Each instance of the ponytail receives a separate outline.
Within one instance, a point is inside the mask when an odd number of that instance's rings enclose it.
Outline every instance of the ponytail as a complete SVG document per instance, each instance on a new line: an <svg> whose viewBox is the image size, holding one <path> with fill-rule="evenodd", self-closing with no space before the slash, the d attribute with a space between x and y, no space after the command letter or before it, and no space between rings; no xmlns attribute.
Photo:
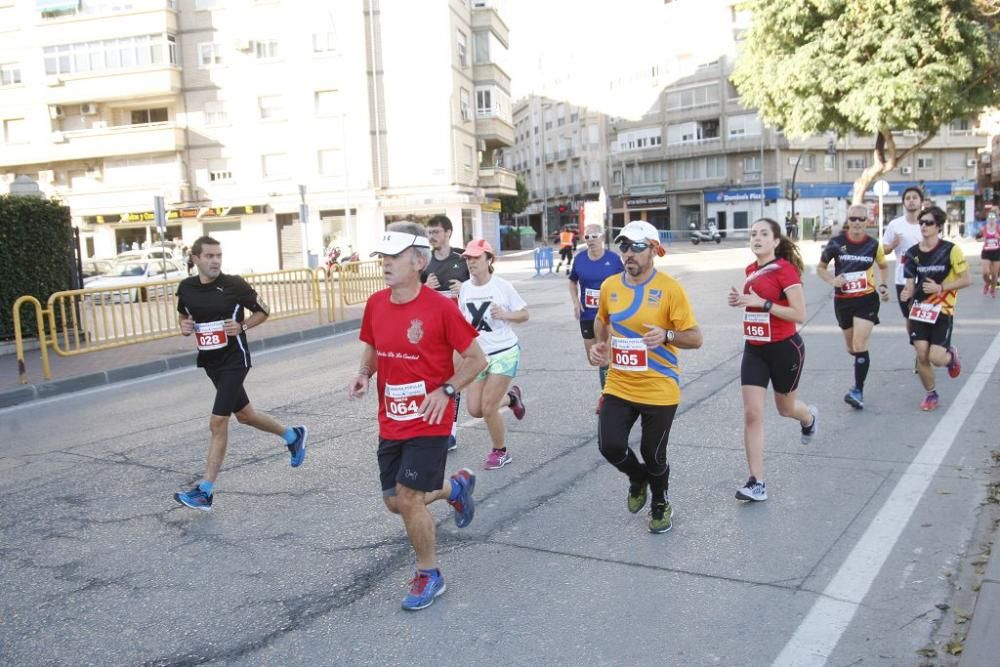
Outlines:
<svg viewBox="0 0 1000 667"><path fill-rule="evenodd" d="M785 260L794 266L800 276L804 270L804 265L797 245L789 238L783 234L782 229L778 222L769 218L763 217L753 223L764 222L770 226L773 234L779 241L775 251L775 256Z"/></svg>

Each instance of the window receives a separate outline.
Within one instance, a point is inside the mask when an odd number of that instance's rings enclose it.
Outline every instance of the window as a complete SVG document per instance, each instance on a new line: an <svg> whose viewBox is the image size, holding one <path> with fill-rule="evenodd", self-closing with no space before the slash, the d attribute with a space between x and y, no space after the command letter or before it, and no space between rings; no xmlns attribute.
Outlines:
<svg viewBox="0 0 1000 667"><path fill-rule="evenodd" d="M268 60L277 59L279 55L279 46L277 40L259 40L254 42L254 47L255 57L260 60Z"/></svg>
<svg viewBox="0 0 1000 667"><path fill-rule="evenodd" d="M812 172L816 170L816 158L815 154L807 153L802 158L799 166L808 172Z"/></svg>
<svg viewBox="0 0 1000 667"><path fill-rule="evenodd" d="M315 92L315 111L317 116L335 116L339 114L340 110L340 100L339 91L335 90L322 90Z"/></svg>
<svg viewBox="0 0 1000 667"><path fill-rule="evenodd" d="M759 117L755 114L742 114L740 115L730 116L727 121L729 137L756 136L760 135L761 131L761 123Z"/></svg>
<svg viewBox="0 0 1000 667"><path fill-rule="evenodd" d="M288 178L288 162L286 153L276 153L274 154L266 154L262 155L262 171L265 178Z"/></svg>
<svg viewBox="0 0 1000 667"><path fill-rule="evenodd" d="M2 64L0 67L0 86L8 86L22 83L20 67L18 64Z"/></svg>
<svg viewBox="0 0 1000 667"><path fill-rule="evenodd" d="M27 131L27 127L24 118L8 118L3 121L3 135L4 143L9 144L23 144L28 142Z"/></svg>
<svg viewBox="0 0 1000 667"><path fill-rule="evenodd" d="M481 88L476 90L476 111L478 116L489 116L493 115L492 90L488 88ZM548 130L551 125L551 121L545 125Z"/></svg>
<svg viewBox="0 0 1000 667"><path fill-rule="evenodd" d="M129 124L134 125L167 122L168 118L168 113L167 108L154 108L150 109L136 109L130 111L130 115Z"/></svg>
<svg viewBox="0 0 1000 667"><path fill-rule="evenodd" d="M719 102L719 87L715 84L697 87L678 91L668 92L666 98L666 108L670 110L688 108L707 105Z"/></svg>
<svg viewBox="0 0 1000 667"><path fill-rule="evenodd" d="M756 156L743 157L743 171L745 175L752 174L759 175L761 168L761 162L760 157L755 155Z"/></svg>
<svg viewBox="0 0 1000 667"><path fill-rule="evenodd" d="M457 54L460 65L464 67L468 64L467 55L467 51L468 47L466 34L459 29L457 32Z"/></svg>
<svg viewBox="0 0 1000 667"><path fill-rule="evenodd" d="M312 37L313 41L313 53L326 53L336 51L336 34L333 32L325 32L321 33L314 33Z"/></svg>
<svg viewBox="0 0 1000 667"><path fill-rule="evenodd" d="M223 183L232 182L233 178L227 159L210 159L208 162L208 173L209 181L215 183Z"/></svg>
<svg viewBox="0 0 1000 667"><path fill-rule="evenodd" d="M204 107L205 121L205 126L219 126L228 124L228 118L223 103L219 101L206 102Z"/></svg>
<svg viewBox="0 0 1000 667"><path fill-rule="evenodd" d="M462 88L460 90L460 99L461 117L463 121L472 121L471 95L469 90Z"/></svg>
<svg viewBox="0 0 1000 667"><path fill-rule="evenodd" d="M201 43L197 45L198 59L198 67L202 69L206 69L223 64L222 53L222 45L215 43Z"/></svg>
<svg viewBox="0 0 1000 667"><path fill-rule="evenodd" d="M965 152L944 152L944 168L950 170L958 170L966 168L966 161L970 159Z"/></svg>
<svg viewBox="0 0 1000 667"><path fill-rule="evenodd" d="M465 146L464 165L465 171L470 172L472 171L475 160L475 152L472 146L467 145Z"/></svg>
<svg viewBox="0 0 1000 667"><path fill-rule="evenodd" d="M327 177L339 177L343 175L343 152L339 149L320 149L318 152L318 167L320 175Z"/></svg>
<svg viewBox="0 0 1000 667"><path fill-rule="evenodd" d="M925 154L923 155L918 155L917 160L917 168L923 170L932 169L934 165L934 158L930 155Z"/></svg>
<svg viewBox="0 0 1000 667"><path fill-rule="evenodd" d="M951 122L949 126L949 133L952 135L971 135L975 125L968 119L958 119Z"/></svg>
<svg viewBox="0 0 1000 667"><path fill-rule="evenodd" d="M43 52L46 74L50 75L87 73L166 64L177 65L176 41L174 35L160 34L148 34L129 37L44 47Z"/></svg>
<svg viewBox="0 0 1000 667"><path fill-rule="evenodd" d="M275 120L284 118L284 112L282 99L280 95L267 95L258 97L259 117L264 120Z"/></svg>
<svg viewBox="0 0 1000 667"><path fill-rule="evenodd" d="M867 159L863 157L859 158L846 158L845 166L847 170L852 171L861 171L865 169L867 165Z"/></svg>
<svg viewBox="0 0 1000 667"><path fill-rule="evenodd" d="M824 157L824 171L832 171L836 170L837 166L837 155L825 154Z"/></svg>

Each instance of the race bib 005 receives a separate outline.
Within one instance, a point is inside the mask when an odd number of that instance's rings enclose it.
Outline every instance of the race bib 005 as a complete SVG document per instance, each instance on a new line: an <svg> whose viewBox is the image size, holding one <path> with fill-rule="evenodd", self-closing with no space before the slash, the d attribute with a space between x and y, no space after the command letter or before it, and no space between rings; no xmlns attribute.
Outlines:
<svg viewBox="0 0 1000 667"><path fill-rule="evenodd" d="M629 372L639 372L648 370L648 351L645 344L641 338L623 338L611 336L611 365L613 369Z"/></svg>
<svg viewBox="0 0 1000 667"><path fill-rule="evenodd" d="M942 308L940 304L935 304L920 302L914 302L911 307L909 314L909 319L914 321L932 324L936 322L941 312Z"/></svg>
<svg viewBox="0 0 1000 667"><path fill-rule="evenodd" d="M411 383L399 385L386 384L384 394L386 417L398 421L408 421L421 418L419 409L427 395L424 380Z"/></svg>
<svg viewBox="0 0 1000 667"><path fill-rule="evenodd" d="M765 342L771 342L771 322L769 313L744 311L743 330L745 339L750 341Z"/></svg>
<svg viewBox="0 0 1000 667"><path fill-rule="evenodd" d="M228 337L224 329L224 321L215 321L206 323L195 323L195 333L197 348L201 351L208 351L222 348L228 346Z"/></svg>
<svg viewBox="0 0 1000 667"><path fill-rule="evenodd" d="M858 272L845 272L843 275L845 282L841 289L842 293L847 294L853 294L867 292L869 285L866 271L860 271Z"/></svg>

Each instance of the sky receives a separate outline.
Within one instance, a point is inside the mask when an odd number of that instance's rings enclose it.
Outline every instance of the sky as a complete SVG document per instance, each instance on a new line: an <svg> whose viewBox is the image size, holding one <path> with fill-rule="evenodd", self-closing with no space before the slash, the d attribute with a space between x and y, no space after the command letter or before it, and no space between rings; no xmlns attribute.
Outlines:
<svg viewBox="0 0 1000 667"><path fill-rule="evenodd" d="M710 62L731 47L731 13L725 0L623 0L496 0L494 4L510 31L510 48L507 61L512 79L512 95L515 101L533 93L563 99L614 115L634 118L640 116L656 98L663 86L688 73L700 62ZM655 80L649 75L654 65L659 65L659 77ZM609 85L612 80L619 82L613 90Z"/></svg>

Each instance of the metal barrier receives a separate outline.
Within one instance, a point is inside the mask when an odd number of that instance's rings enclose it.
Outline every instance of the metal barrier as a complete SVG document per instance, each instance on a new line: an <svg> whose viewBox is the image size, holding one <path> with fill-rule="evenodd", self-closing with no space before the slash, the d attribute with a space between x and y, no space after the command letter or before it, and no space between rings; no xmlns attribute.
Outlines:
<svg viewBox="0 0 1000 667"><path fill-rule="evenodd" d="M20 310L26 303L34 306L38 327L38 336L45 380L52 380L48 349L63 357L116 348L180 335L176 306L176 287L181 278L164 281L128 284L109 289L83 289L58 292L51 294L45 308L34 296L22 296L15 301L13 308L16 350L21 384L27 384ZM336 265L330 270L295 269L243 276L267 305L272 319L280 319L316 313L320 324L344 318L344 306L364 303L370 295L385 287L381 260Z"/></svg>
<svg viewBox="0 0 1000 667"><path fill-rule="evenodd" d="M542 270L546 268L548 274L553 274L554 258L554 251L552 247L548 246L536 247L533 253L534 259L535 277L542 275Z"/></svg>

